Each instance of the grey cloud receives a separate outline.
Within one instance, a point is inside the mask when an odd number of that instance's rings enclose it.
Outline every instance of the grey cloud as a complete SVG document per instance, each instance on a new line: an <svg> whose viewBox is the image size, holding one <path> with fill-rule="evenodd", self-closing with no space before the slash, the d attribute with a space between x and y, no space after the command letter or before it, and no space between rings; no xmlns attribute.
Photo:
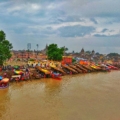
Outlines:
<svg viewBox="0 0 120 120"><path fill-rule="evenodd" d="M110 38L116 37L120 37L120 35L119 34L111 35L106 35L102 34L104 35L98 34L93 35L96 37L105 37L103 38L108 37L112 37Z"/></svg>
<svg viewBox="0 0 120 120"><path fill-rule="evenodd" d="M59 33L60 36L63 37L78 37L76 36L82 37L89 34L95 30L95 28L90 26L86 27L86 26L75 25L77 26L70 26L62 27L58 29Z"/></svg>
<svg viewBox="0 0 120 120"><path fill-rule="evenodd" d="M109 29L104 28L101 32L103 32L103 33L107 31Z"/></svg>
<svg viewBox="0 0 120 120"><path fill-rule="evenodd" d="M98 24L98 22L94 19L96 18L90 18L90 19L94 24Z"/></svg>
<svg viewBox="0 0 120 120"><path fill-rule="evenodd" d="M49 23L51 24L52 23L53 24L57 24L69 22L83 22L86 20L84 19L79 16L68 16L64 13L66 12L61 11L59 14L58 13L56 17L54 16L51 18L50 19ZM50 22L50 21L51 21L52 22Z"/></svg>
<svg viewBox="0 0 120 120"><path fill-rule="evenodd" d="M93 36L98 37L107 37L107 35L96 34Z"/></svg>

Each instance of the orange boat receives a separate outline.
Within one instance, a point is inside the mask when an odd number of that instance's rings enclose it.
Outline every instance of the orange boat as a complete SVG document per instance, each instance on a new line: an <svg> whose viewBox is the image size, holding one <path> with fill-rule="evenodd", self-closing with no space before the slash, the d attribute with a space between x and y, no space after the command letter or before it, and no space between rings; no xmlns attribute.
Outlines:
<svg viewBox="0 0 120 120"><path fill-rule="evenodd" d="M9 79L7 78L3 78L0 82L0 89L3 89L8 87L9 85ZM1 78L2 78L2 77L1 76Z"/></svg>

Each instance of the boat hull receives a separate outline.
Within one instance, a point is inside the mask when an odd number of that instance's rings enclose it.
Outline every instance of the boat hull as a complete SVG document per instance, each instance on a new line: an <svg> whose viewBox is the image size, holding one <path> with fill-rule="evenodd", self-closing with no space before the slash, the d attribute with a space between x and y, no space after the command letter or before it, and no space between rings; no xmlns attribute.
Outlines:
<svg viewBox="0 0 120 120"><path fill-rule="evenodd" d="M1 85L0 83L0 89L4 89L9 87L9 83L4 84L3 82Z"/></svg>

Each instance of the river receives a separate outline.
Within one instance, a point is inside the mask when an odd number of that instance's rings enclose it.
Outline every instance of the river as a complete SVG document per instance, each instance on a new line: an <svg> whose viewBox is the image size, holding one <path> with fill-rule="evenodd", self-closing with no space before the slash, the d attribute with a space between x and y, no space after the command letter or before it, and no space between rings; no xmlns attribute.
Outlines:
<svg viewBox="0 0 120 120"><path fill-rule="evenodd" d="M114 71L110 72L103 72L93 73L74 75L64 76L61 81L49 78L50 79L43 79L27 81L16 83L10 83L10 84L9 88L3 90L2 88L0 91L0 120L120 120L120 71Z"/></svg>

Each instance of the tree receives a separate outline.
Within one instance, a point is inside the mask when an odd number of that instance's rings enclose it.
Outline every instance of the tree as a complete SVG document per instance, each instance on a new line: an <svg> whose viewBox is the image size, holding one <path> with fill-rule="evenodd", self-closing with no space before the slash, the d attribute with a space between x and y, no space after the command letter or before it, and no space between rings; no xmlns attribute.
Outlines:
<svg viewBox="0 0 120 120"><path fill-rule="evenodd" d="M57 44L50 44L47 49L47 55L49 60L54 60L58 61L62 60L63 52L64 54L64 49L62 48L58 48Z"/></svg>
<svg viewBox="0 0 120 120"><path fill-rule="evenodd" d="M100 55L100 53L98 52L96 52L96 55Z"/></svg>
<svg viewBox="0 0 120 120"><path fill-rule="evenodd" d="M63 54L65 55L66 51L68 51L68 47L67 49L64 45L64 47L60 47L64 50Z"/></svg>
<svg viewBox="0 0 120 120"><path fill-rule="evenodd" d="M106 56L112 57L119 56L119 54L117 53L110 53Z"/></svg>
<svg viewBox="0 0 120 120"><path fill-rule="evenodd" d="M11 43L7 40L6 41L6 36L4 32L4 31L1 30L0 33L0 65L3 65L4 61L10 58L11 56L11 51L9 51L13 48Z"/></svg>
<svg viewBox="0 0 120 120"><path fill-rule="evenodd" d="M91 54L91 51L86 51L87 54Z"/></svg>

